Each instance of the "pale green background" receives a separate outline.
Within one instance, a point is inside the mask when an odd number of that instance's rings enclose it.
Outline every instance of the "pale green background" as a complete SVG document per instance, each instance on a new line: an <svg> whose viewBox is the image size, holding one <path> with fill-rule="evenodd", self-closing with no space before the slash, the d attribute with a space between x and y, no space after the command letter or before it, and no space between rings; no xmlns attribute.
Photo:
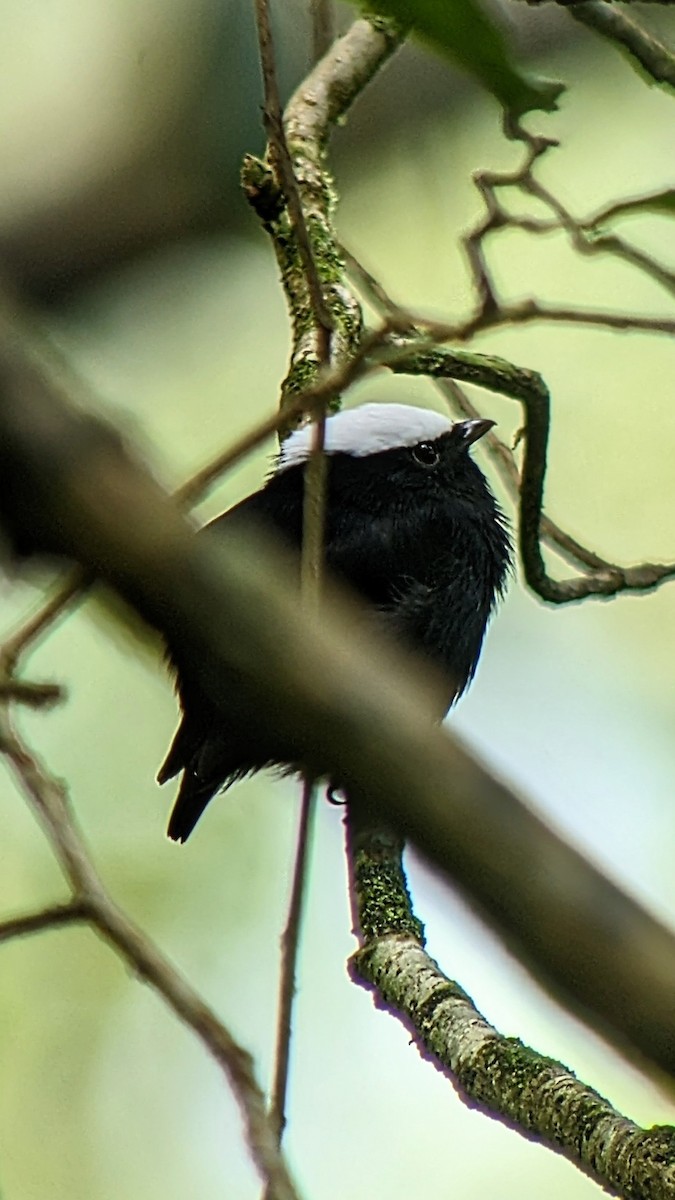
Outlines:
<svg viewBox="0 0 675 1200"><path fill-rule="evenodd" d="M256 1057L261 1081L269 1077L278 955L297 802L295 785L257 778L215 803L186 849L164 840L172 787L159 792L153 777L174 728L177 709L163 664L116 633L93 605L65 621L30 659L29 676L64 681L70 702L49 715L21 713L21 726L55 773L66 778L92 852L113 895L177 962ZM191 1037L88 930L67 930L4 946L0 951L0 1185L2 1200L171 1200L187 1196L252 1200L260 1191L242 1144L238 1115L218 1071ZM515 584L490 634L474 690L452 718L454 727L571 840L666 921L674 918L673 844L675 585L646 596L547 610ZM327 1200L379 1198L596 1197L600 1190L564 1161L462 1105L448 1083L410 1045L406 1032L348 980L344 961L354 947L347 906L340 809L320 806L297 1016L288 1152L304 1195ZM288 328L270 248L256 231L247 238L216 238L158 254L89 289L51 322L54 331L111 414L133 432L166 483L179 482L274 406L288 351ZM600 552L624 562L675 557L673 345L663 337L541 326L486 334L478 346L543 372L555 397L548 496L550 514ZM351 157L345 149L340 232L401 301L450 316L465 311L470 299L457 234L479 211L470 171L514 162L518 152L500 140L495 105L473 90L454 119L440 115ZM673 149L672 100L641 82L612 51L590 38L582 51L542 65L571 85L559 115L530 117L530 127L560 136L565 147L543 165L541 175L579 214L614 198L665 186ZM411 856L410 879L432 952L499 1028L562 1060L630 1116L645 1124L673 1121L673 1103L545 997L449 890ZM560 236L536 240L509 234L491 247L505 294L668 314L666 294L621 263L576 259ZM4 770L0 777L0 907L7 915L65 894L41 834ZM443 406L430 384L381 377L355 390L349 402L377 396ZM261 454L234 470L201 513L210 516L260 484L266 465ZM639 245L673 261L672 222L639 216L624 226ZM38 597L35 584L1 581L2 623L5 628ZM518 408L510 401L479 397L507 437L519 424ZM72 3L70 20L93 11Z"/></svg>

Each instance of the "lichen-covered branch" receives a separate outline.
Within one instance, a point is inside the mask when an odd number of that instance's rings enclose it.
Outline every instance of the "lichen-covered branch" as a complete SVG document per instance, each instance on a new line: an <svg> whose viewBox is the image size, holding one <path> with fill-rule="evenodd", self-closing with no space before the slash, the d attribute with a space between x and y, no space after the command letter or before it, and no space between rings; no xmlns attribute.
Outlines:
<svg viewBox="0 0 675 1200"><path fill-rule="evenodd" d="M369 826L352 813L347 819L355 925L360 934L360 947L350 960L351 975L374 992L375 1001L400 1019L420 1050L449 1075L462 1101L504 1121L570 1159L610 1193L637 1200L671 1200L675 1195L675 1128L640 1129L560 1063L537 1053L515 1038L505 1037L487 1022L461 987L446 976L438 965L425 951L422 928L412 909L401 861L403 844L400 838Z"/></svg>
<svg viewBox="0 0 675 1200"><path fill-rule="evenodd" d="M339 366L357 350L362 330L361 310L345 281L345 269L333 227L334 191L326 159L327 137L332 126L344 115L364 87L400 44L401 34L383 19L363 19L355 21L345 35L337 40L303 82L289 102L284 115L285 138L307 233L323 297L331 317L330 363ZM282 389L282 404L314 384L324 361L320 324L316 319L308 278L281 181L267 153L265 162L248 156L242 168L242 183L246 195L272 240L292 321L292 348L290 369Z"/></svg>

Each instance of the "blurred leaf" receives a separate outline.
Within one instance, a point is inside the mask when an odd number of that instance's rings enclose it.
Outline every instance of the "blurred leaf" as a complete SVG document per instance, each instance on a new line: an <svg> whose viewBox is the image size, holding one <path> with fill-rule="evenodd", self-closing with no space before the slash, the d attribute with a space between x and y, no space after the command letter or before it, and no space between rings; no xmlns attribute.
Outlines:
<svg viewBox="0 0 675 1200"><path fill-rule="evenodd" d="M675 189L668 189L663 191L646 196L618 202L605 209L589 222L589 226L595 227L617 217L638 212L656 213L662 215L675 216Z"/></svg>
<svg viewBox="0 0 675 1200"><path fill-rule="evenodd" d="M477 78L513 116L519 116L533 109L554 110L564 85L552 81L530 80L514 67L502 33L475 0L368 0L368 8L393 19L399 24L414 31L438 52L450 58Z"/></svg>

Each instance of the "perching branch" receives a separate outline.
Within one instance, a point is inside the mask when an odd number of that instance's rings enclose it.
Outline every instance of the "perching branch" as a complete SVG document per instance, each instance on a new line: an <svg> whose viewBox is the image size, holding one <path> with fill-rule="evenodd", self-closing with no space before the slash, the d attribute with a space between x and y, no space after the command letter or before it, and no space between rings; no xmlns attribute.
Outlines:
<svg viewBox="0 0 675 1200"><path fill-rule="evenodd" d="M423 929L413 911L401 861L403 846L400 838L369 827L352 814L347 821L355 928L359 931L360 949L351 957L352 976L373 991L375 1002L397 1016L422 1053L450 1076L460 1099L490 1116L504 1119L514 1128L566 1157L612 1194L644 1200L671 1200L675 1193L675 1128L662 1126L646 1131L628 1120L597 1092L583 1084L565 1066L528 1048L518 1039L503 1036L487 1022L461 987L446 976L425 950Z"/></svg>

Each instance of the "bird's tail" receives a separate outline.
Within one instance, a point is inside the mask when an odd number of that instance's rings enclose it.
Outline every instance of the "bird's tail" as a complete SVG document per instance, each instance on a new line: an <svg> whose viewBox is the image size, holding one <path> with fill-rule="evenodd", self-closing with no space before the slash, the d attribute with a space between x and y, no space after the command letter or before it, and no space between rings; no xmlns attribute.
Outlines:
<svg viewBox="0 0 675 1200"><path fill-rule="evenodd" d="M167 830L167 834L170 839L182 843L186 841L218 788L218 783L206 783L187 768L183 775L180 787L170 818Z"/></svg>
<svg viewBox="0 0 675 1200"><path fill-rule="evenodd" d="M167 756L158 773L157 780L161 785L183 771L180 787L171 815L167 831L168 837L175 841L185 842L211 799L220 786L219 777L210 772L199 770L209 744L202 731L195 730L184 717L175 735Z"/></svg>

